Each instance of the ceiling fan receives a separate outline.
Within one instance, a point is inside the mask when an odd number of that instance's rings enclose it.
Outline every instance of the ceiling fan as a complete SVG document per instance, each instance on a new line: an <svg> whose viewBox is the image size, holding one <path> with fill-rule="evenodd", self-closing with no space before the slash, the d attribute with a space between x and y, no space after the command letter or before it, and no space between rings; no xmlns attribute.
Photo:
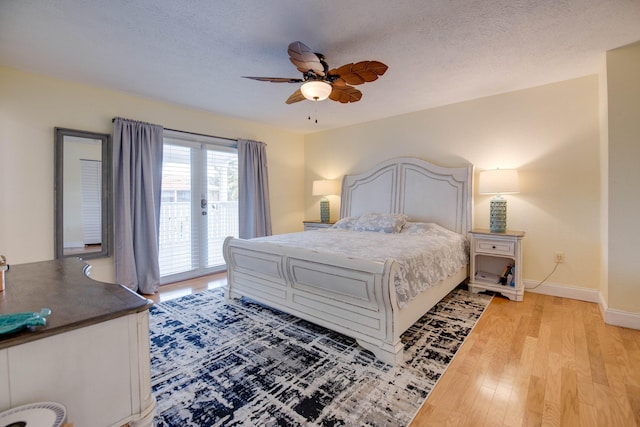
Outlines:
<svg viewBox="0 0 640 427"><path fill-rule="evenodd" d="M358 102L362 97L362 92L353 86L376 80L387 71L388 66L378 61L363 61L355 63L350 63L330 70L323 54L313 52L310 48L300 41L296 41L289 44L288 49L290 60L303 75L302 78L260 77L243 76L244 78L275 83L303 83L285 102L290 104L305 100L321 101L328 98L341 103Z"/></svg>

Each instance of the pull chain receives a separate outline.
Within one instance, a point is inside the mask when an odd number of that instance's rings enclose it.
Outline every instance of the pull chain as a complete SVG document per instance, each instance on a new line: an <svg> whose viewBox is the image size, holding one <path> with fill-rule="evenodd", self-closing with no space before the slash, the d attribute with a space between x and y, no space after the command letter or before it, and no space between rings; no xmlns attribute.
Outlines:
<svg viewBox="0 0 640 427"><path fill-rule="evenodd" d="M317 112L317 108L318 98L314 99L315 117L315 122L317 125L318 121L317 116L318 116ZM308 120L311 120L311 115L309 115L308 118Z"/></svg>

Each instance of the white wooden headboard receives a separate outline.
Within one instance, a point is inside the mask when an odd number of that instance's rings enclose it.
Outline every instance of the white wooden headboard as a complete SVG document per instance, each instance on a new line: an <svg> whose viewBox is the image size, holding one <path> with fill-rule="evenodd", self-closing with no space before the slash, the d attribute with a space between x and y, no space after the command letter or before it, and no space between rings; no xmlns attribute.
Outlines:
<svg viewBox="0 0 640 427"><path fill-rule="evenodd" d="M423 222L434 222L449 229L465 235L471 230L473 209L473 193L472 189L473 165L454 168L441 167L420 159L404 157L382 162L367 172L356 175L345 175L342 184L340 217L359 216L366 213L403 213L409 216L410 221Z"/></svg>

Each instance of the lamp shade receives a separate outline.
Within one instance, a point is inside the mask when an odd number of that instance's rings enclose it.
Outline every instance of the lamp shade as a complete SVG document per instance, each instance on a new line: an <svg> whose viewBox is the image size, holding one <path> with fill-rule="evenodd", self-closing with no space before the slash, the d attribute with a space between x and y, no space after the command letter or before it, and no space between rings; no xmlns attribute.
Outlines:
<svg viewBox="0 0 640 427"><path fill-rule="evenodd" d="M495 170L482 171L479 175L479 194L508 194L519 193L519 182L517 169L497 169Z"/></svg>
<svg viewBox="0 0 640 427"><path fill-rule="evenodd" d="M312 188L312 196L318 196L335 195L339 194L339 182L336 180L314 180Z"/></svg>
<svg viewBox="0 0 640 427"><path fill-rule="evenodd" d="M315 80L311 80L302 84L300 89L304 97L309 100L316 101L321 101L327 99L330 94L332 90L332 86L328 83L324 81Z"/></svg>

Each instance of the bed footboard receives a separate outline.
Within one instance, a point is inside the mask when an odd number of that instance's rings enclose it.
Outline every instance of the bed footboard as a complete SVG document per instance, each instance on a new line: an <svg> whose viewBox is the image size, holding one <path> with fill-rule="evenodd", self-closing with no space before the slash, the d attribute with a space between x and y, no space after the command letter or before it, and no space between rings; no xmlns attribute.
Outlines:
<svg viewBox="0 0 640 427"><path fill-rule="evenodd" d="M394 292L390 292L390 279L397 264L390 261L383 263L331 254L323 254L310 250L284 247L262 242L258 243L246 240L229 237L224 242L224 256L227 266L228 282L225 293L228 298L239 298L244 296L353 338L363 347L373 352L377 358L393 366L402 360L403 347L399 337L403 331L396 330L396 317L399 311Z"/></svg>

